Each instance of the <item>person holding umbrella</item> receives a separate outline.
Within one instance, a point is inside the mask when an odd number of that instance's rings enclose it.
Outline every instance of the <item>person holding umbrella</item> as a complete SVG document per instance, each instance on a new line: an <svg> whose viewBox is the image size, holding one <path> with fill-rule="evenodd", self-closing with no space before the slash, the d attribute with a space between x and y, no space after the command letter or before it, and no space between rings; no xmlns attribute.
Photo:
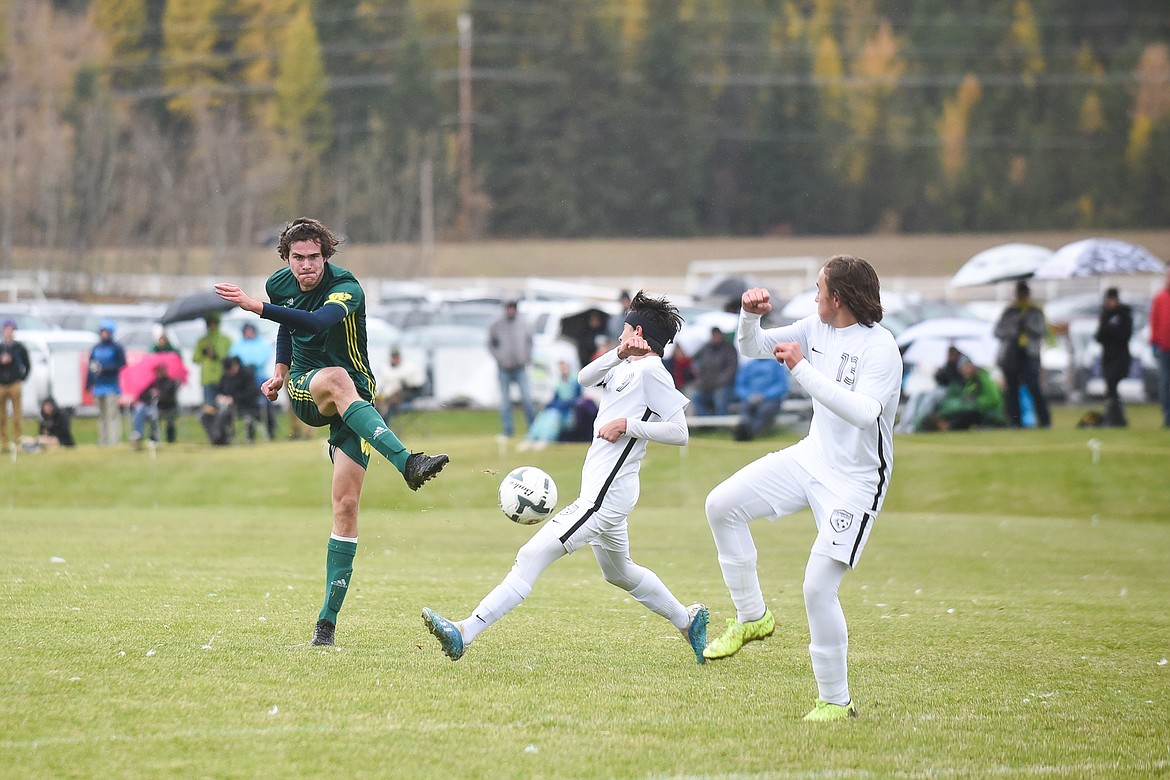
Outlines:
<svg viewBox="0 0 1170 780"><path fill-rule="evenodd" d="M1020 397L1021 387L1027 390L1033 402L1038 426L1047 429L1051 424L1049 408L1040 386L1040 366L1042 346L1047 335L1047 325L1043 309L1033 301L1029 286L1025 280L1016 283L1015 301L1005 309L995 327L994 334L1001 343L997 362L1003 373L1005 385L1005 407L1011 426L1018 428L1023 426Z"/></svg>
<svg viewBox="0 0 1170 780"><path fill-rule="evenodd" d="M1111 287L1105 293L1095 340L1102 345L1102 373L1106 386L1104 425L1115 427L1126 427L1127 421L1118 389L1120 381L1129 374L1132 360L1129 344L1133 331L1133 317L1131 307L1121 303L1117 287Z"/></svg>
<svg viewBox="0 0 1170 780"><path fill-rule="evenodd" d="M448 456L409 452L371 404L376 390L367 350L365 294L354 274L330 261L342 239L316 219L300 218L287 225L279 237L278 252L285 265L268 278L265 289L271 303L264 303L246 294L236 284L216 283L216 294L245 310L279 323L273 375L260 389L273 402L284 387L296 415L311 427L329 427L329 453L333 466L332 491L333 519L326 560L326 595L310 644L316 646L334 645L336 622L351 580L358 536L358 510L371 448L391 462L414 491L440 472L449 460Z"/></svg>
<svg viewBox="0 0 1170 780"><path fill-rule="evenodd" d="M220 330L220 315L216 312L207 312L204 317L207 331L196 343L194 353L195 361L200 367L204 407L214 407L216 402L217 387L224 374L224 361L229 355L232 345L232 339Z"/></svg>

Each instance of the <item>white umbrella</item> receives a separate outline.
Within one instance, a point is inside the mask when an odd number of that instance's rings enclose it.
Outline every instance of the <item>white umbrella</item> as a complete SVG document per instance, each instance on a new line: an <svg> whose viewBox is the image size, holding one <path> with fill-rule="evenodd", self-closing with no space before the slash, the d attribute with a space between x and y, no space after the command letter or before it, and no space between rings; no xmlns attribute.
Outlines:
<svg viewBox="0 0 1170 780"><path fill-rule="evenodd" d="M1089 238L1070 243L1057 250L1052 257L1037 269L1034 279L1065 279L1106 275L1148 273L1163 273L1166 269L1165 264L1144 247L1131 243L1109 238Z"/></svg>
<svg viewBox="0 0 1170 780"><path fill-rule="evenodd" d="M904 330L896 339L901 350L904 364L937 367L945 364L947 348L954 345L976 364L985 368L994 364L999 343L993 334L994 324L985 320L966 318L936 318L922 321Z"/></svg>
<svg viewBox="0 0 1170 780"><path fill-rule="evenodd" d="M964 263L952 278L948 284L952 288L984 285L1027 278L1054 254L1052 250L1039 245L1024 243L1006 243L979 252Z"/></svg>

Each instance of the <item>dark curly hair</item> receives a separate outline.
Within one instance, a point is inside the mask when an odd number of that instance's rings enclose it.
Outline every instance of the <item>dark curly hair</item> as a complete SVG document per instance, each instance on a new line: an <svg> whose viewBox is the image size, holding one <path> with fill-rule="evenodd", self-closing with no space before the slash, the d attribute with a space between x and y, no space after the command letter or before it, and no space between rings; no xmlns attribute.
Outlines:
<svg viewBox="0 0 1170 780"><path fill-rule="evenodd" d="M298 241L314 241L318 243L324 260L329 260L336 252L338 247L344 240L319 221L308 217L303 217L295 220L287 225L281 233L278 246L278 255L285 261L289 260L291 244Z"/></svg>
<svg viewBox="0 0 1170 780"><path fill-rule="evenodd" d="M632 319L642 321L630 323L643 326L643 336L652 349L660 356L664 353L665 344L673 340L683 323L683 318L676 307L664 297L656 298L648 296L641 289L631 301L627 318L628 323Z"/></svg>

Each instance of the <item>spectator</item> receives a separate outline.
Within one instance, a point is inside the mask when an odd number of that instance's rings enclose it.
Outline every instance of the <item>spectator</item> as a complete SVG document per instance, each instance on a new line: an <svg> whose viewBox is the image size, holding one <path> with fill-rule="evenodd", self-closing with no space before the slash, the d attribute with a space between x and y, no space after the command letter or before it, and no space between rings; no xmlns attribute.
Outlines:
<svg viewBox="0 0 1170 780"><path fill-rule="evenodd" d="M694 357L693 366L696 390L694 396L695 411L697 415L729 415L736 375L738 356L735 346L727 340L723 332L717 327L712 327L709 342L701 348Z"/></svg>
<svg viewBox="0 0 1170 780"><path fill-rule="evenodd" d="M1132 361L1129 345L1133 332L1133 317L1131 307L1121 303L1118 288L1109 288L1105 293L1095 340L1102 345L1102 375L1106 385L1105 406L1103 421L1104 426L1127 427L1127 420L1118 390L1119 382L1129 374Z"/></svg>
<svg viewBox="0 0 1170 780"><path fill-rule="evenodd" d="M594 438L594 425L599 409L599 404L595 393L590 389L582 393L572 405L569 416L560 433L558 440L564 442L592 442Z"/></svg>
<svg viewBox="0 0 1170 780"><path fill-rule="evenodd" d="M259 415L264 424L264 429L270 441L274 436L276 427L276 411L274 406L264 395L259 393L259 389L271 376L274 363L274 351L271 343L258 337L258 330L252 322L246 322L241 329L242 338L233 343L227 355L239 358L244 367L250 370L257 386L258 393Z"/></svg>
<svg viewBox="0 0 1170 780"><path fill-rule="evenodd" d="M94 396L98 407L98 446L114 446L122 441L122 426L120 400L121 390L119 375L121 370L126 364L126 357L123 348L113 340L116 325L112 319L103 319L99 325L100 340L92 349L89 360L86 387Z"/></svg>
<svg viewBox="0 0 1170 780"><path fill-rule="evenodd" d="M23 430L22 409L22 388L31 368L29 353L22 343L15 340L16 322L12 319L6 319L3 324L3 336L0 342L0 442L5 450L15 450L21 439ZM12 435L10 439L8 421L10 403L12 408Z"/></svg>
<svg viewBox="0 0 1170 780"><path fill-rule="evenodd" d="M389 424L393 417L416 395L423 389L426 383L426 376L422 368L413 362L404 360L398 347L394 346L390 350L388 363L383 365L376 373L377 392L376 405L384 420Z"/></svg>
<svg viewBox="0 0 1170 780"><path fill-rule="evenodd" d="M587 312L584 328L575 336L579 362L581 366L587 365L591 361L608 339L607 316L603 311L592 309Z"/></svg>
<svg viewBox="0 0 1170 780"><path fill-rule="evenodd" d="M1047 326L1043 310L1032 300L1029 286L1024 280L1016 284L1016 300L1005 309L995 327L994 333L1001 343L997 362L1003 373L1005 385L1005 406L1010 425L1017 428L1023 425L1020 396L1021 389L1025 389L1032 400L1039 427L1048 428L1051 424L1048 405L1040 386L1040 355L1047 333Z"/></svg>
<svg viewBox="0 0 1170 780"><path fill-rule="evenodd" d="M1158 368L1158 392L1162 413L1162 424L1164 428L1170 428L1170 270L1167 270L1166 285L1156 293L1153 299L1150 315L1150 340Z"/></svg>
<svg viewBox="0 0 1170 780"><path fill-rule="evenodd" d="M957 347L951 344L948 348L946 362L934 374L935 386L929 390L910 395L900 416L895 431L902 433L912 433L920 429L921 422L934 413L950 386L955 383L963 383L963 378L959 368L959 362L966 357Z"/></svg>
<svg viewBox="0 0 1170 780"><path fill-rule="evenodd" d="M559 364L560 377L554 391L553 397L537 416L528 431L525 440L520 446L521 451L531 448L542 449L550 442L559 440L561 434L571 421L575 402L581 397L583 389L571 371L569 363L562 360Z"/></svg>
<svg viewBox="0 0 1170 780"><path fill-rule="evenodd" d="M195 345L194 358L200 369L204 406L214 407L217 393L217 387L224 373L224 361L229 355L232 344L231 339L220 330L220 314L213 312L207 314L204 318L207 329L205 335L200 338Z"/></svg>
<svg viewBox="0 0 1170 780"><path fill-rule="evenodd" d="M630 293L626 290L621 290L618 300L621 307L621 312L616 315L611 315L608 320L607 327L607 332L608 340L611 344L611 348L619 342L624 329L625 319L630 310L631 300ZM583 361L582 365L587 364Z"/></svg>
<svg viewBox="0 0 1170 780"><path fill-rule="evenodd" d="M736 374L735 391L739 404L739 422L734 431L734 438L738 441L749 441L768 431L772 427L788 389L788 369L776 359L764 358L741 361Z"/></svg>
<svg viewBox="0 0 1170 780"><path fill-rule="evenodd" d="M684 391L694 378L693 361L682 346L676 343L669 358L663 361L670 372L674 381L677 390Z"/></svg>
<svg viewBox="0 0 1170 780"><path fill-rule="evenodd" d="M155 366L155 379L139 395L135 403L132 418L133 429L130 440L139 448L146 434L145 428L148 422L150 426L149 439L156 443L160 441L160 422L165 426L166 442L174 443L177 437L176 425L178 410L178 400L179 382L169 376L166 365L158 362Z"/></svg>
<svg viewBox="0 0 1170 780"><path fill-rule="evenodd" d="M41 419L39 429L38 443L43 447L61 446L66 447L75 447L75 441L71 429L71 416L67 411L60 408L54 398L48 397L41 402Z"/></svg>
<svg viewBox="0 0 1170 780"><path fill-rule="evenodd" d="M533 337L525 319L518 315L518 303L514 300L507 300L504 306L504 313L489 327L489 349L498 364L501 408L502 435L509 438L514 435L514 426L511 390L514 385L518 389L527 427L531 426L535 416L527 365L531 362Z"/></svg>
<svg viewBox="0 0 1170 780"><path fill-rule="evenodd" d="M233 442L237 420L241 418L245 421L247 439L250 443L255 441L256 429L259 422L258 405L259 390L250 369L245 367L238 357L228 357L224 363L224 371L216 390L214 409L202 415L201 421L212 445L223 446Z"/></svg>
<svg viewBox="0 0 1170 780"><path fill-rule="evenodd" d="M165 327L160 324L155 326L154 334L155 336L155 342L150 349L151 353L165 353L169 352L178 354L179 350L172 344L166 332Z"/></svg>
<svg viewBox="0 0 1170 780"><path fill-rule="evenodd" d="M973 428L1000 427L1007 425L1004 401L999 388L987 370L977 366L965 356L961 356L957 363L960 379L948 385L947 389L935 412L923 418L918 430L929 431L964 430Z"/></svg>

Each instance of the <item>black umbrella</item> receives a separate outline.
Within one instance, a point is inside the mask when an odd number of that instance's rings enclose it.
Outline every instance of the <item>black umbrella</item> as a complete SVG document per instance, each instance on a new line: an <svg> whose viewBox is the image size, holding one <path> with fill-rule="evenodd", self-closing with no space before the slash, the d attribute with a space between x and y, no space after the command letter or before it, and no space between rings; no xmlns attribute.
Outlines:
<svg viewBox="0 0 1170 780"><path fill-rule="evenodd" d="M159 321L163 325L184 321L204 318L208 313L226 311L235 307L234 303L225 300L213 291L190 294L177 298L170 303Z"/></svg>

